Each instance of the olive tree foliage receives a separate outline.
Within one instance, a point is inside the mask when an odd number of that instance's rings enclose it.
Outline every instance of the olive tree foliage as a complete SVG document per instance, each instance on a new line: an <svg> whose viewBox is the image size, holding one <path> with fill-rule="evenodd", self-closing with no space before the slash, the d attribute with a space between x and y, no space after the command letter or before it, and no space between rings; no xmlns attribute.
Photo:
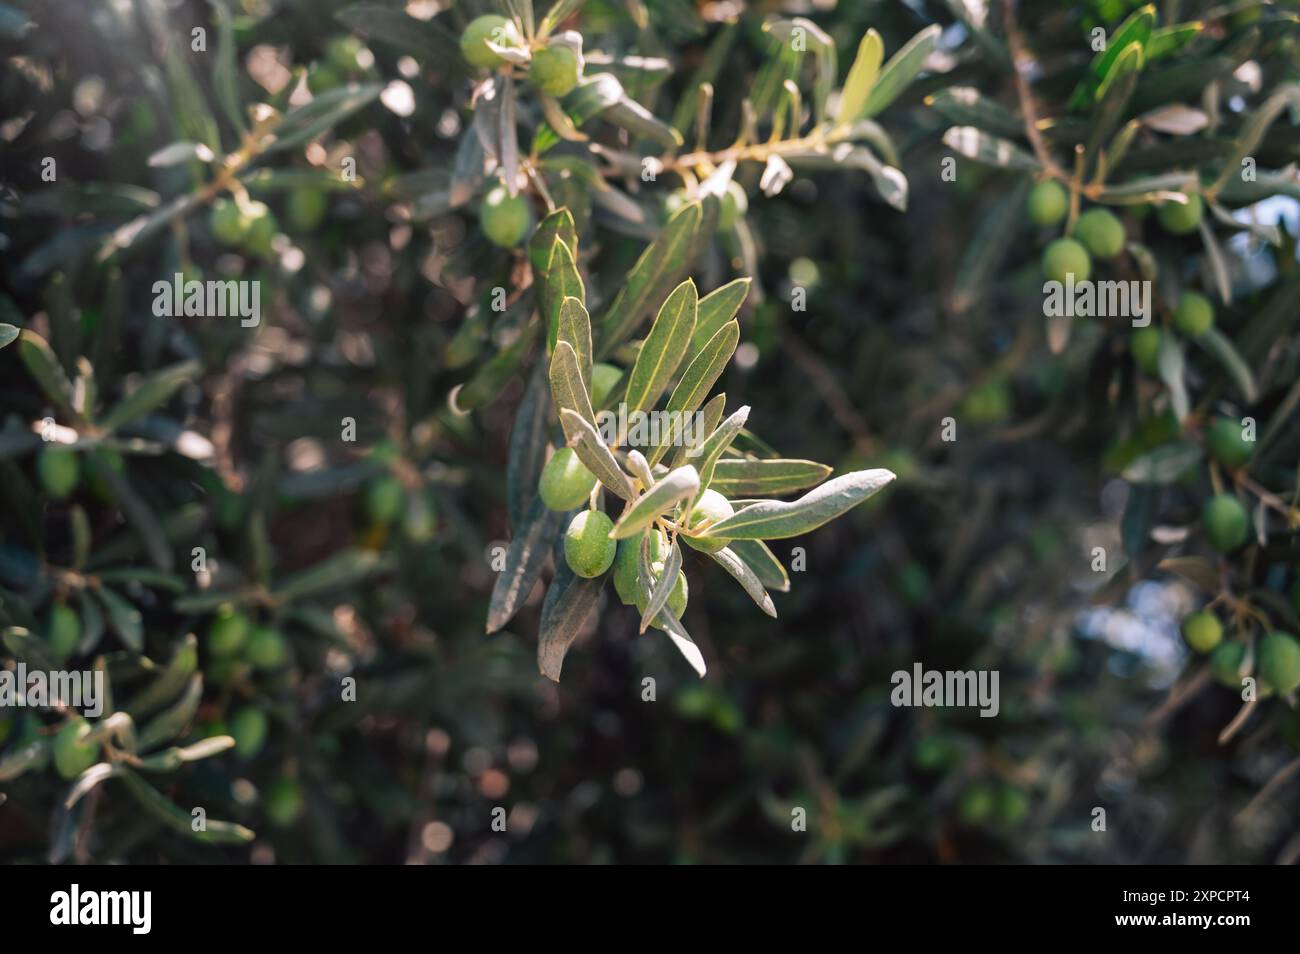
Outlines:
<svg viewBox="0 0 1300 954"><path fill-rule="evenodd" d="M0 4L4 94L0 298L0 623L6 668L103 674L105 709L86 719L60 701L0 711L0 809L28 822L14 855L52 860L247 858L251 849L298 860L499 859L507 849L483 821L503 796L481 753L511 768L512 797L538 804L547 836L514 844L534 860L631 856L733 860L1183 859L1193 823L1216 858L1294 858L1295 833L1285 813L1297 746L1300 341L1296 334L1297 23L1293 7L1274 3L976 2L762 6L509 0L428 4L132 1L93 10L72 2ZM1144 582L1191 593L1170 688L1131 677L1151 660L1130 646L1074 639L1083 602L1112 608ZM914 663L1002 671L999 717L890 706L890 675ZM614 796L578 821L559 796L607 769L608 738L620 720L645 779L673 777L673 810ZM666 746L635 735L656 695L627 660L657 644L675 646L690 666L658 666ZM604 425L619 408L703 420L695 439L641 439ZM536 670L555 680L574 641L587 653L538 716ZM236 289L213 314L205 281ZM240 314L238 292L257 289L260 312ZM546 769L527 779L533 732ZM728 661L702 681L710 646ZM1180 762L1214 782L1187 786Z"/></svg>

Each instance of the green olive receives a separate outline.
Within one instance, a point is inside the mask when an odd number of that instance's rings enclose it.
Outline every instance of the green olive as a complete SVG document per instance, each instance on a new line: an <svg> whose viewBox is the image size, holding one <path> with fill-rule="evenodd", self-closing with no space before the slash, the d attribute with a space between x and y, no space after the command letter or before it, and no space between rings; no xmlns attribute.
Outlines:
<svg viewBox="0 0 1300 954"><path fill-rule="evenodd" d="M90 727L84 718L78 716L65 723L55 736L53 743L53 757L56 770L63 779L73 779L97 762L99 755L99 745L85 740L90 732Z"/></svg>
<svg viewBox="0 0 1300 954"><path fill-rule="evenodd" d="M1072 275L1075 283L1087 281L1091 273L1091 258L1082 244L1070 238L1059 238L1048 244L1044 251L1042 259L1042 272L1048 280L1067 284L1068 276Z"/></svg>
<svg viewBox="0 0 1300 954"><path fill-rule="evenodd" d="M247 230L249 223L236 202L226 198L218 198L212 203L209 221L214 238L223 245L234 247L240 245Z"/></svg>
<svg viewBox="0 0 1300 954"><path fill-rule="evenodd" d="M505 63L504 59L487 45L489 41L500 47L517 47L523 45L513 21L503 16L492 14L478 16L466 27L460 39L460 50L464 58L475 67L494 68Z"/></svg>
<svg viewBox="0 0 1300 954"><path fill-rule="evenodd" d="M516 246L528 233L532 224L532 210L526 199L521 196L512 196L504 185L497 185L487 193L480 207L480 226L490 241L499 246L507 248Z"/></svg>
<svg viewBox="0 0 1300 954"><path fill-rule="evenodd" d="M643 538L649 533L649 560L652 565L663 560L666 556L667 546L662 534L655 530L647 530L619 541L615 560L614 575L615 588L621 602L627 605L635 605L637 592L639 588L637 584L639 552Z"/></svg>
<svg viewBox="0 0 1300 954"><path fill-rule="evenodd" d="M317 229L325 217L328 207L327 195L320 189L310 186L301 186L290 190L287 199L287 218L292 229L298 234L309 233Z"/></svg>
<svg viewBox="0 0 1300 954"><path fill-rule="evenodd" d="M227 605L219 609L208 630L208 649L214 657L228 657L236 654L242 649L249 635L251 627L249 619L237 610Z"/></svg>
<svg viewBox="0 0 1300 954"><path fill-rule="evenodd" d="M37 462L37 469L41 484L47 495L55 500L64 500L75 490L80 478L80 462L76 451L63 447L46 447L40 452Z"/></svg>
<svg viewBox="0 0 1300 954"><path fill-rule="evenodd" d="M287 827L295 823L301 815L305 800L303 791L296 779L282 778L271 783L263 793L263 806L269 820L277 827Z"/></svg>
<svg viewBox="0 0 1300 954"><path fill-rule="evenodd" d="M404 487L395 476L386 475L374 481L368 486L366 496L366 508L371 519L375 524L386 526L392 523L401 514L405 497Z"/></svg>
<svg viewBox="0 0 1300 954"><path fill-rule="evenodd" d="M688 604L689 590L684 572L679 570L673 587L667 601L667 607L674 616L680 619ZM655 561L651 566L652 586L656 585L663 574L665 567L663 562ZM638 590L633 603L639 612L644 612L648 603L648 593Z"/></svg>
<svg viewBox="0 0 1300 954"><path fill-rule="evenodd" d="M269 722L264 710L251 706L246 706L236 711L230 719L228 732L235 740L234 752L242 758L253 758L264 748L269 728Z"/></svg>
<svg viewBox="0 0 1300 954"><path fill-rule="evenodd" d="M1262 683L1283 695L1288 694L1300 686L1300 644L1293 635L1283 632L1273 632L1264 637L1259 644L1257 655L1259 676Z"/></svg>
<svg viewBox="0 0 1300 954"><path fill-rule="evenodd" d="M1186 616L1181 625L1182 634L1190 647L1199 653L1208 653L1221 643L1223 632L1222 624L1212 612L1202 611Z"/></svg>
<svg viewBox="0 0 1300 954"><path fill-rule="evenodd" d="M1156 326L1148 325L1134 330L1130 339L1130 352L1135 362L1141 370L1150 375L1159 375L1159 352L1163 333Z"/></svg>
<svg viewBox="0 0 1300 954"><path fill-rule="evenodd" d="M528 73L529 80L540 91L554 97L564 96L574 89L578 83L581 67L577 53L567 45L555 45L542 48L533 54Z"/></svg>
<svg viewBox="0 0 1300 954"><path fill-rule="evenodd" d="M1040 226L1053 226L1065 219L1069 206L1068 192L1055 180L1046 180L1035 185L1028 196L1028 210L1031 221Z"/></svg>
<svg viewBox="0 0 1300 954"><path fill-rule="evenodd" d="M82 628L81 621L75 610L62 603L56 603L51 609L48 625L47 640L50 650L56 662L61 663L73 655L76 651L82 637Z"/></svg>
<svg viewBox="0 0 1300 954"><path fill-rule="evenodd" d="M1103 259L1113 259L1123 251L1126 240L1125 230L1121 221L1112 213L1105 209L1095 208L1082 213L1075 226L1074 235L1085 247L1093 257Z"/></svg>
<svg viewBox="0 0 1300 954"><path fill-rule="evenodd" d="M614 561L617 549L617 541L610 539L609 534L613 527L613 522L606 514L597 510L582 510L574 516L565 533L564 542L564 551L567 564L574 573L583 578L595 578L606 572Z"/></svg>
<svg viewBox="0 0 1300 954"><path fill-rule="evenodd" d="M1165 230L1176 235L1186 235L1196 230L1203 216L1203 204L1200 194L1191 194L1185 204L1168 201L1161 204L1157 211L1157 219Z"/></svg>
<svg viewBox="0 0 1300 954"><path fill-rule="evenodd" d="M248 638L244 651L245 658L256 668L262 670L272 670L282 667L288 661L289 653L287 641L278 631L268 626L260 626L253 629Z"/></svg>
<svg viewBox="0 0 1300 954"><path fill-rule="evenodd" d="M538 490L543 503L550 509L563 512L580 506L587 501L598 480L586 467L571 448L565 447L557 450L546 463L540 476Z"/></svg>
<svg viewBox="0 0 1300 954"><path fill-rule="evenodd" d="M1190 339L1198 338L1207 332L1214 324L1215 316L1213 305L1206 297L1195 292L1184 292L1178 302L1173 317L1174 327L1182 334Z"/></svg>
<svg viewBox="0 0 1300 954"><path fill-rule="evenodd" d="M1221 493L1211 498L1205 503L1202 513L1202 521L1208 540L1215 549L1225 553L1233 550L1245 543L1249 535L1249 517L1244 506L1231 493Z"/></svg>
<svg viewBox="0 0 1300 954"><path fill-rule="evenodd" d="M1255 442L1244 438L1242 424L1238 421L1224 416L1213 421L1206 431L1206 443L1213 458L1225 466L1234 469L1240 468L1249 461L1254 452Z"/></svg>
<svg viewBox="0 0 1300 954"><path fill-rule="evenodd" d="M732 505L722 494L712 489L708 489L703 492L693 508L687 521L688 529L698 529L705 524L710 525L732 516L734 512ZM702 539L690 537L683 534L680 538L693 548L705 553L717 553L728 545L730 540L724 538L714 539Z"/></svg>

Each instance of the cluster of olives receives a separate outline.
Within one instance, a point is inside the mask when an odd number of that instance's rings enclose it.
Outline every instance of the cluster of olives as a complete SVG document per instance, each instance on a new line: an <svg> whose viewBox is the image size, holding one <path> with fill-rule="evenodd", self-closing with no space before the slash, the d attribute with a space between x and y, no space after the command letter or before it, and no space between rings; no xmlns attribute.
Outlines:
<svg viewBox="0 0 1300 954"><path fill-rule="evenodd" d="M279 631L268 625L260 625L232 606L226 605L219 609L208 628L206 646L214 662L213 670L215 674L232 671L236 664L243 662L258 670L271 671L280 669L288 663L290 653L288 641Z"/></svg>
<svg viewBox="0 0 1300 954"><path fill-rule="evenodd" d="M1244 643L1235 641L1223 642L1223 625L1211 610L1202 610L1185 617L1180 627L1185 640L1194 651L1209 655L1210 670L1216 680L1229 688L1240 689L1244 673L1242 669L1248 649ZM1275 693L1285 695L1300 687L1300 641L1290 633L1275 631L1264 636L1257 644L1254 670L1258 678L1259 697L1263 698Z"/></svg>
<svg viewBox="0 0 1300 954"><path fill-rule="evenodd" d="M559 37L547 45L531 50L527 71L528 82L541 92L554 97L565 96L577 86L582 72L582 59L575 46L565 37ZM503 16L490 14L477 17L466 27L460 39L460 49L463 56L471 65L496 70L509 62L488 44L523 51L527 45L519 33L514 21Z"/></svg>
<svg viewBox="0 0 1300 954"><path fill-rule="evenodd" d="M267 258L273 256L273 241L279 229L275 215L266 204L255 200L228 199L223 197L213 201L210 214L210 228L215 239L223 245L239 249L256 256Z"/></svg>

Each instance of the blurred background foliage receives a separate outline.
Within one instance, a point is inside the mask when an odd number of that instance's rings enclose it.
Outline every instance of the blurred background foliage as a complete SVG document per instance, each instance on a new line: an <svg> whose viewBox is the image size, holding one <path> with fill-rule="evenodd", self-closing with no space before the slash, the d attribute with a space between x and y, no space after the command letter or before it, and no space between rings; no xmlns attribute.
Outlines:
<svg viewBox="0 0 1300 954"><path fill-rule="evenodd" d="M714 84L713 148L735 136L745 93L775 54L768 18L809 16L836 42L841 80L866 29L877 29L888 57L931 23L943 29L919 81L880 115L909 184L906 212L880 202L867 171L801 169L777 197L759 195L757 165L736 173L750 197L744 230L718 236L695 268L702 289L753 273L737 358L718 387L759 412L763 438L788 455L899 474L889 491L814 535L773 545L784 562L803 546L807 562L769 620L733 585L706 585L692 556L689 625L712 667L700 681L661 637L637 636L634 615L609 613L573 646L560 685L536 675L536 598L504 633L483 636L493 547L509 538L503 463L524 381L506 375L469 414L448 402L502 346L487 296L518 277L519 259L485 241L470 205L450 200L473 84L454 43L463 25L495 4L421 2L51 0L1 4L0 320L25 334L0 352L0 614L6 659L104 668L123 720L94 730L112 771L73 783L82 736L59 745L68 713L14 708L0 713L0 856L16 861L545 862L1267 862L1300 856L1294 697L1263 699L1219 742L1243 706L1237 691L1211 684L1177 632L1181 618L1216 597L1233 641L1297 627L1300 353L1295 314L1300 114L1288 100L1251 149L1263 184L1219 195L1237 225L1210 218L1217 240L1163 233L1140 205L1117 209L1138 251L1113 267L1116 278L1155 275L1160 325L1185 286L1211 294L1233 355L1190 349L1175 382L1134 365L1127 322L1075 319L1065 336L1043 318L1039 256L1050 235L1023 212L1034 174L1001 2L587 0L569 25L653 114L687 128L701 77ZM1299 30L1293 3L1157 3L1158 25L1199 24L1145 68L1110 118L1106 99L1068 106L1093 63L1092 30L1114 35L1138 2L1018 3L1045 146L1068 169L1092 130L1181 106L1137 127L1119 179L1199 171L1212 183L1271 94L1296 80ZM610 298L655 229L671 184L633 174L615 180L648 214L643 224L621 221L576 178L564 184L600 294ZM285 117L278 144L241 178L270 225L231 244L218 234L211 154L238 153L241 132ZM1002 711L891 707L890 674L920 661L929 669L998 669ZM261 281L263 321L155 316L153 284L174 276ZM1213 415L1254 415L1269 437L1245 472L1204 461L1201 432ZM1225 556L1208 547L1198 524L1202 500L1225 485L1247 503L1261 536ZM1016 161L973 162L951 126L1016 141ZM193 805L231 823L206 842L188 829ZM43 462L45 418L74 458ZM1145 476L1131 467L1154 451L1184 455ZM600 142L627 149L629 134L613 125L592 130ZM807 809L807 832L791 831L791 808Z"/></svg>

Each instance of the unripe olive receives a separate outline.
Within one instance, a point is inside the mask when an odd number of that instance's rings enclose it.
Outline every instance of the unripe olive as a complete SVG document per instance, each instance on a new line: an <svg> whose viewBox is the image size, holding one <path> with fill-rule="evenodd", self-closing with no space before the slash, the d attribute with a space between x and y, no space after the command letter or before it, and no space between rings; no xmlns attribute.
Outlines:
<svg viewBox="0 0 1300 954"><path fill-rule="evenodd" d="M513 21L503 16L490 14L475 18L465 29L460 39L460 50L465 59L473 65L492 69L506 62L487 45L488 41L500 46L520 46L521 41Z"/></svg>
<svg viewBox="0 0 1300 954"><path fill-rule="evenodd" d="M56 662L61 663L75 653L82 637L82 626L78 613L65 604L59 603L52 606L49 619L47 639L50 651Z"/></svg>
<svg viewBox="0 0 1300 954"><path fill-rule="evenodd" d="M490 241L499 246L509 248L518 244L528 233L532 224L532 209L523 196L512 196L504 185L498 185L487 193L480 207L480 226Z"/></svg>
<svg viewBox="0 0 1300 954"><path fill-rule="evenodd" d="M649 533L649 561L652 565L663 560L666 555L666 542L658 530L645 530L639 533L619 541L615 560L614 573L615 588L621 602L626 605L635 605L638 591L637 578L639 555L642 539Z"/></svg>
<svg viewBox="0 0 1300 954"><path fill-rule="evenodd" d="M733 180L727 182L725 191L720 197L720 207L717 222L717 231L721 232L729 230L734 227L738 220L746 214L748 207L748 198L742 186Z"/></svg>
<svg viewBox="0 0 1300 954"><path fill-rule="evenodd" d="M1076 283L1088 280L1091 273L1091 258L1082 244L1070 238L1059 238L1048 244L1042 256L1042 270L1047 279L1065 284L1071 273Z"/></svg>
<svg viewBox="0 0 1300 954"><path fill-rule="evenodd" d="M262 800L264 809L269 820L278 827L288 827L298 820L304 807L304 795L301 787L295 779L281 778L271 783L264 792Z"/></svg>
<svg viewBox="0 0 1300 954"><path fill-rule="evenodd" d="M340 87L344 82L344 75L335 67L328 63L319 63L312 67L307 76L308 89L315 95L320 95Z"/></svg>
<svg viewBox="0 0 1300 954"><path fill-rule="evenodd" d="M1212 612L1202 611L1186 616L1181 625L1182 634L1190 647L1199 653L1208 653L1221 643L1223 632L1222 624Z"/></svg>
<svg viewBox="0 0 1300 954"><path fill-rule="evenodd" d="M362 42L354 36L346 35L331 38L326 45L325 51L326 61L335 69L345 74L353 72L359 68L358 57L364 48Z"/></svg>
<svg viewBox="0 0 1300 954"><path fill-rule="evenodd" d="M85 740L91 728L84 718L78 716L67 722L56 734L53 743L53 755L55 767L60 776L68 780L76 777L96 763L99 753L99 745Z"/></svg>
<svg viewBox="0 0 1300 954"><path fill-rule="evenodd" d="M1217 681L1228 687L1240 689L1242 677L1241 666L1246 654L1246 646L1238 642L1223 642L1212 651L1209 662L1211 673Z"/></svg>
<svg viewBox="0 0 1300 954"><path fill-rule="evenodd" d="M968 787L963 793L959 801L958 810L963 821L972 825L979 825L989 821L996 807L996 795L992 787L987 784L977 782Z"/></svg>
<svg viewBox="0 0 1300 954"><path fill-rule="evenodd" d="M1154 376L1159 374L1159 353L1162 337L1162 332L1152 324L1135 329L1132 333L1130 340L1130 352L1135 362L1142 371Z"/></svg>
<svg viewBox="0 0 1300 954"><path fill-rule="evenodd" d="M1293 635L1283 632L1273 632L1264 637L1258 645L1257 656L1259 677L1262 683L1284 695L1288 694L1300 686L1300 644Z"/></svg>
<svg viewBox="0 0 1300 954"><path fill-rule="evenodd" d="M242 246L246 251L261 257L269 257L273 255L272 242L278 230L278 222L268 206L259 201L251 201L245 207L244 211L248 221L248 225L243 237Z"/></svg>
<svg viewBox="0 0 1300 954"><path fill-rule="evenodd" d="M1249 517L1243 505L1231 493L1221 493L1211 498L1205 503L1202 513L1202 521L1207 538L1213 547L1221 552L1228 552L1242 545L1249 537Z"/></svg>
<svg viewBox="0 0 1300 954"><path fill-rule="evenodd" d="M1178 302L1173 317L1174 327L1182 334L1191 339L1199 338L1213 326L1215 317L1213 305L1206 297L1195 292L1184 292Z"/></svg>
<svg viewBox="0 0 1300 954"><path fill-rule="evenodd" d="M230 719L228 734L235 739L234 752L242 758L253 758L263 749L268 734L269 722L265 712L253 706L249 706L238 709Z"/></svg>
<svg viewBox="0 0 1300 954"><path fill-rule="evenodd" d="M76 452L65 447L46 447L38 454L37 469L41 484L47 495L56 500L63 500L71 494L78 484L80 475L80 463Z"/></svg>
<svg viewBox="0 0 1300 954"><path fill-rule="evenodd" d="M385 475L371 483L367 488L366 501L367 511L374 523L385 526L392 523L401 514L405 496L404 487L395 476Z"/></svg>
<svg viewBox="0 0 1300 954"><path fill-rule="evenodd" d="M212 204L210 214L210 227L215 239L222 244L229 246L239 246L249 225L237 202L226 198L218 198Z"/></svg>
<svg viewBox="0 0 1300 954"><path fill-rule="evenodd" d="M1162 203L1157 209L1157 219L1165 230L1176 235L1186 235L1196 230L1203 216L1203 203L1199 194L1188 195L1187 203L1181 204L1170 201Z"/></svg>
<svg viewBox="0 0 1300 954"><path fill-rule="evenodd" d="M684 612L688 603L689 592L686 578L683 571L679 570L676 580L667 600L667 607L675 617L680 618ZM652 587L656 585L663 574L665 567L663 562L657 561L651 564ZM639 612L644 612L648 602L648 593L637 591L634 603Z"/></svg>
<svg viewBox="0 0 1300 954"><path fill-rule="evenodd" d="M564 96L575 88L579 80L580 66L577 54L571 47L564 45L556 45L540 49L533 54L528 73L529 80L540 91L554 97Z"/></svg>
<svg viewBox="0 0 1300 954"><path fill-rule="evenodd" d="M254 629L249 636L244 653L248 661L257 669L266 670L278 669L288 661L289 653L287 641L278 631L268 626L259 626Z"/></svg>
<svg viewBox="0 0 1300 954"><path fill-rule="evenodd" d="M318 227L324 219L328 206L328 200L326 194L318 188L307 186L301 186L290 190L287 199L287 213L290 226L297 233L310 233Z"/></svg>
<svg viewBox="0 0 1300 954"><path fill-rule="evenodd" d="M1106 209L1094 208L1083 213L1078 219L1074 232L1075 237L1081 242L1092 256L1103 259L1112 259L1121 253L1125 245L1126 237L1123 224L1115 215Z"/></svg>
<svg viewBox="0 0 1300 954"><path fill-rule="evenodd" d="M247 617L230 606L223 606L214 618L208 630L208 650L214 657L234 656L244 645L249 635L251 624Z"/></svg>
<svg viewBox="0 0 1300 954"><path fill-rule="evenodd" d="M1212 456L1224 466L1234 469L1239 468L1249 461L1254 451L1254 442L1243 438L1242 427L1239 421L1224 416L1213 421L1206 431L1206 442Z"/></svg>
<svg viewBox="0 0 1300 954"><path fill-rule="evenodd" d="M583 578L595 578L606 572L614 561L618 542L608 537L614 523L606 514L597 510L582 510L574 516L565 533L564 542L564 551L567 564L574 573Z"/></svg>
<svg viewBox="0 0 1300 954"><path fill-rule="evenodd" d="M603 407L622 377L623 372L620 368L606 363L596 363L592 365L591 388L591 400L593 407L598 410Z"/></svg>
<svg viewBox="0 0 1300 954"><path fill-rule="evenodd" d="M733 515L734 509L728 500L720 493L712 489L707 489L701 495L688 517L687 526L691 529L697 529L706 524L714 524ZM715 553L725 548L731 542L726 538L715 539L698 539L683 535L680 537L690 546L702 552Z"/></svg>
<svg viewBox="0 0 1300 954"><path fill-rule="evenodd" d="M912 752L912 762L915 767L924 772L942 772L954 765L961 755L961 747L951 736L943 734L926 736L918 740Z"/></svg>
<svg viewBox="0 0 1300 954"><path fill-rule="evenodd" d="M565 447L556 451L547 462L540 476L538 490L543 503L550 509L563 512L576 508L587 501L596 483L596 477L586 467L571 448Z"/></svg>
<svg viewBox="0 0 1300 954"><path fill-rule="evenodd" d="M1055 180L1046 180L1035 185L1028 196L1028 210L1031 221L1040 226L1054 226L1064 219L1068 211L1069 199L1067 191Z"/></svg>
<svg viewBox="0 0 1300 954"><path fill-rule="evenodd" d="M1022 789L1016 786L1006 785L999 789L997 795L997 811L998 821L1008 828L1017 826L1023 823L1030 813L1031 803L1028 794Z"/></svg>

